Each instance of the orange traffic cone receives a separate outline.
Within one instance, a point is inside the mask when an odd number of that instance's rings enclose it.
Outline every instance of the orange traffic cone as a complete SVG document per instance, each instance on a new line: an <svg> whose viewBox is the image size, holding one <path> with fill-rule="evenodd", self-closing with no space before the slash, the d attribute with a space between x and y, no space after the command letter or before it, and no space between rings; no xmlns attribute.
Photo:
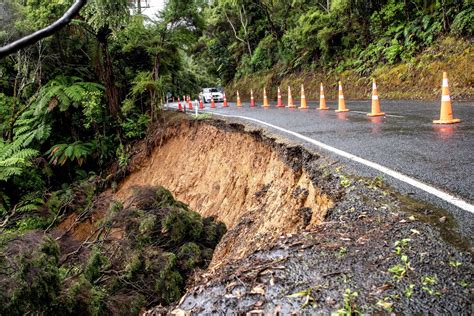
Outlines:
<svg viewBox="0 0 474 316"><path fill-rule="evenodd" d="M376 83L375 78L373 81L372 104L372 108L371 113L368 113L367 116L372 117L380 116L384 116L386 114L382 112L381 113L380 103L378 95Z"/></svg>
<svg viewBox="0 0 474 316"><path fill-rule="evenodd" d="M264 86L263 95L263 106L264 108L268 108L270 106L268 100L266 92L266 88Z"/></svg>
<svg viewBox="0 0 474 316"><path fill-rule="evenodd" d="M254 107L255 105L253 93L253 92L252 88L250 93L251 93L250 107Z"/></svg>
<svg viewBox="0 0 474 316"><path fill-rule="evenodd" d="M282 102L282 98L280 89L278 86L278 100L277 107L284 107L283 103Z"/></svg>
<svg viewBox="0 0 474 316"><path fill-rule="evenodd" d="M323 82L322 84L321 82L320 87L320 108L319 106L318 110L329 110L328 106L327 108L324 92Z"/></svg>
<svg viewBox="0 0 474 316"><path fill-rule="evenodd" d="M191 110L193 110L193 105L191 100L189 96L188 97L188 108Z"/></svg>
<svg viewBox="0 0 474 316"><path fill-rule="evenodd" d="M239 93L239 91L237 91L237 107L242 107L241 101Z"/></svg>
<svg viewBox="0 0 474 316"><path fill-rule="evenodd" d="M293 102L293 99L291 93L291 89L289 85L288 88L288 103L287 107L290 108L294 108L296 107Z"/></svg>
<svg viewBox="0 0 474 316"><path fill-rule="evenodd" d="M347 112L350 110L346 108L345 101L342 88L342 84L339 80L339 84L338 91L339 89L338 109L334 111L337 112Z"/></svg>
<svg viewBox="0 0 474 316"><path fill-rule="evenodd" d="M200 98L199 101L199 109L204 109L204 104L202 98Z"/></svg>
<svg viewBox="0 0 474 316"><path fill-rule="evenodd" d="M180 101L180 99L178 96L178 110L181 111L183 110L183 108Z"/></svg>
<svg viewBox="0 0 474 316"><path fill-rule="evenodd" d="M212 96L211 94L211 108L216 108L216 105L213 97Z"/></svg>
<svg viewBox="0 0 474 316"><path fill-rule="evenodd" d="M300 109L306 109L308 108L305 96L304 86L302 83L301 88L301 104L299 108Z"/></svg>
<svg viewBox="0 0 474 316"><path fill-rule="evenodd" d="M226 99L226 95L224 92L224 98L223 107L228 107L227 98Z"/></svg>
<svg viewBox="0 0 474 316"><path fill-rule="evenodd" d="M439 120L434 120L433 123L436 124L449 124L458 123L462 120L453 118L452 107L449 91L449 87L448 83L447 72L443 72L442 91L440 118Z"/></svg>

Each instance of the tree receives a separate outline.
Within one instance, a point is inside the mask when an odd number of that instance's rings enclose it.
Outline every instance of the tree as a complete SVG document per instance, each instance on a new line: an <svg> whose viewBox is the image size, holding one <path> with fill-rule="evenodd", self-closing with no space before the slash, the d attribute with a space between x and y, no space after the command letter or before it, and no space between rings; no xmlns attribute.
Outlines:
<svg viewBox="0 0 474 316"><path fill-rule="evenodd" d="M116 117L120 115L120 96L115 81L113 69L113 62L109 50L109 38L113 32L117 31L126 25L129 15L128 0L90 0L88 4L84 9L82 14L87 24L86 30L93 34L99 43L99 51L100 57L97 67L99 75L103 82L109 106L109 110L112 115Z"/></svg>
<svg viewBox="0 0 474 316"><path fill-rule="evenodd" d="M82 8L86 4L87 0L76 0L73 5L69 8L63 16L55 22L48 26L31 34L21 38L15 41L0 48L0 59L1 59L26 47L46 37L50 36L58 31L70 23L73 18L77 15Z"/></svg>

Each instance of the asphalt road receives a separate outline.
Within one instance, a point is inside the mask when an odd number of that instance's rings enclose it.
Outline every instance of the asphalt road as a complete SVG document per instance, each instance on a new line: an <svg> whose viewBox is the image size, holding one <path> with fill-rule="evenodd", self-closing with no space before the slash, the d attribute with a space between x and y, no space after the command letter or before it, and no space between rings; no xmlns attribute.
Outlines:
<svg viewBox="0 0 474 316"><path fill-rule="evenodd" d="M346 106L352 111L345 113L335 113L336 103L328 101L329 111L316 110L317 102L309 102L310 109L305 110L282 108L276 108L273 101L269 109L263 109L258 101L255 108L250 108L248 103L243 103L243 108L237 108L234 103L229 103L230 107L224 108L218 103L216 109L211 109L207 103L205 111L225 115L242 116L259 120L302 135L391 169L459 198L472 206L474 202L474 103L453 103L454 116L461 119L461 123L453 125L434 125L431 120L439 118L440 102L401 101L381 100L381 106L387 117L367 118L366 113L370 111L370 101L356 101L346 100ZM460 231L472 244L474 233L474 214L459 208L435 196L406 183L383 174L385 180L402 193L409 194L447 210L457 219ZM335 159L343 161L351 171L364 176L381 176L381 172L339 156L333 153L327 153ZM267 126L260 126L322 152L326 151L280 130L275 130ZM172 108L177 104L170 104ZM261 125L255 122L250 124Z"/></svg>

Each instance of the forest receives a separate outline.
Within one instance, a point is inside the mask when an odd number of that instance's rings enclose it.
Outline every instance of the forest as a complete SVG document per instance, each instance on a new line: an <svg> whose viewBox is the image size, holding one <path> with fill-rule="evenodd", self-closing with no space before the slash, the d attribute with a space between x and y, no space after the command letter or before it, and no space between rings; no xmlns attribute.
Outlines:
<svg viewBox="0 0 474 316"><path fill-rule="evenodd" d="M234 86L242 78L270 72L280 80L289 75L301 72L342 72L348 70L368 79L377 67L413 61L421 52L446 39L472 48L474 29L474 0L167 0L164 8L157 16L150 18L141 13L134 0L89 0L86 5L68 25L53 35L0 59L0 249L1 253L11 251L9 244L22 236L45 236L70 213L81 213L91 206L97 194L115 185L129 166L133 146L164 121L163 105L167 94L196 98L201 88L209 86ZM59 261L57 242L52 238L46 238L38 250L43 255L34 259L24 255L13 264L3 256L0 264L9 277L0 276L0 284L11 286L11 290L0 294L0 313L21 314L28 310L43 313L57 312L74 314L85 296L92 297L88 314L100 314L108 309L102 298L115 296L125 285L133 292L133 282L148 268L129 265L113 280L100 272L111 266L110 250L94 248L81 264ZM171 198L168 206L156 206L152 199L143 207L156 210L153 216L137 215L129 207L128 211L138 223L134 230L134 243L141 245L141 256L149 246L147 224L165 227L169 216L184 215L183 225L191 221L199 222L203 229L184 241L163 242L163 251L176 252L172 260L160 253L170 263L164 268L177 271L173 279L160 278L161 285L134 296L133 310L159 303L168 304L179 298L184 283L180 279L195 266L203 266L225 229L211 219L201 218ZM73 0L5 0L0 3L0 47L53 23L72 5ZM150 301L150 293L162 292L179 283L173 295ZM203 253L199 261L188 263L186 253ZM24 295L32 282L36 294ZM37 274L32 267L46 267ZM163 215L162 209L174 210Z"/></svg>

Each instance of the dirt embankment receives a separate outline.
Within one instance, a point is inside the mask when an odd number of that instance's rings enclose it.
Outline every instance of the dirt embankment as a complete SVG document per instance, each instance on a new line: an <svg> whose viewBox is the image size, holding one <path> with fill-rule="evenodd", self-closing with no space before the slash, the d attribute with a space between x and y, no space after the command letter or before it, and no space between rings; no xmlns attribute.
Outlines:
<svg viewBox="0 0 474 316"><path fill-rule="evenodd" d="M298 102L300 85L304 83L306 98L314 101L319 100L319 86L320 82L324 83L326 99L337 100L337 84L338 80L342 81L346 99L368 99L371 95L371 81L373 77L377 80L378 92L382 99L440 100L441 94L442 71L448 71L451 97L455 100L474 101L474 46L472 41L448 37L439 41L408 62L402 62L392 65L382 64L369 73L359 73L355 70L348 69L343 71L318 69L314 71L305 71L287 74L286 69L273 69L235 80L226 87L227 97L235 101L235 94L238 89L243 100L249 100L250 89L253 89L256 100L262 100L263 87L266 87L270 100L276 101L278 85L282 90L283 98L286 98L287 85L293 88L293 96Z"/></svg>
<svg viewBox="0 0 474 316"><path fill-rule="evenodd" d="M357 311L373 314L393 313L436 314L456 313L468 314L473 298L472 273L474 266L472 249L455 231L455 224L449 215L433 207L396 194L379 179L364 179L342 174L340 166L301 147L292 145L256 130L246 130L244 126L215 120L199 121L177 116L169 126L154 134L136 148L130 163L130 173L114 191L104 192L108 199L127 200L134 191L134 187L163 185L179 199L204 216L215 216L226 224L228 230L215 250L210 268L205 271L197 271L187 283L187 292L176 306L157 307L147 311L145 315L162 315L172 311L203 314L226 313L290 314L295 312L326 313L337 311L348 314ZM93 226L82 227L91 230Z"/></svg>
<svg viewBox="0 0 474 316"><path fill-rule="evenodd" d="M330 197L315 185L315 175L307 172L303 164L309 160L315 162L318 157L307 154L306 160L302 155L301 148L265 142L259 133L245 133L242 126L215 123L211 124L194 121L185 121L180 124L167 130L162 145L155 148L148 159L121 183L114 197L119 200L125 200L132 192L135 186L161 185L169 189L176 197L204 216L214 216L226 224L228 232L215 251L211 267L221 264L223 259L227 260L241 258L273 241L282 234L293 233L310 225L315 225L320 223L333 203Z"/></svg>

